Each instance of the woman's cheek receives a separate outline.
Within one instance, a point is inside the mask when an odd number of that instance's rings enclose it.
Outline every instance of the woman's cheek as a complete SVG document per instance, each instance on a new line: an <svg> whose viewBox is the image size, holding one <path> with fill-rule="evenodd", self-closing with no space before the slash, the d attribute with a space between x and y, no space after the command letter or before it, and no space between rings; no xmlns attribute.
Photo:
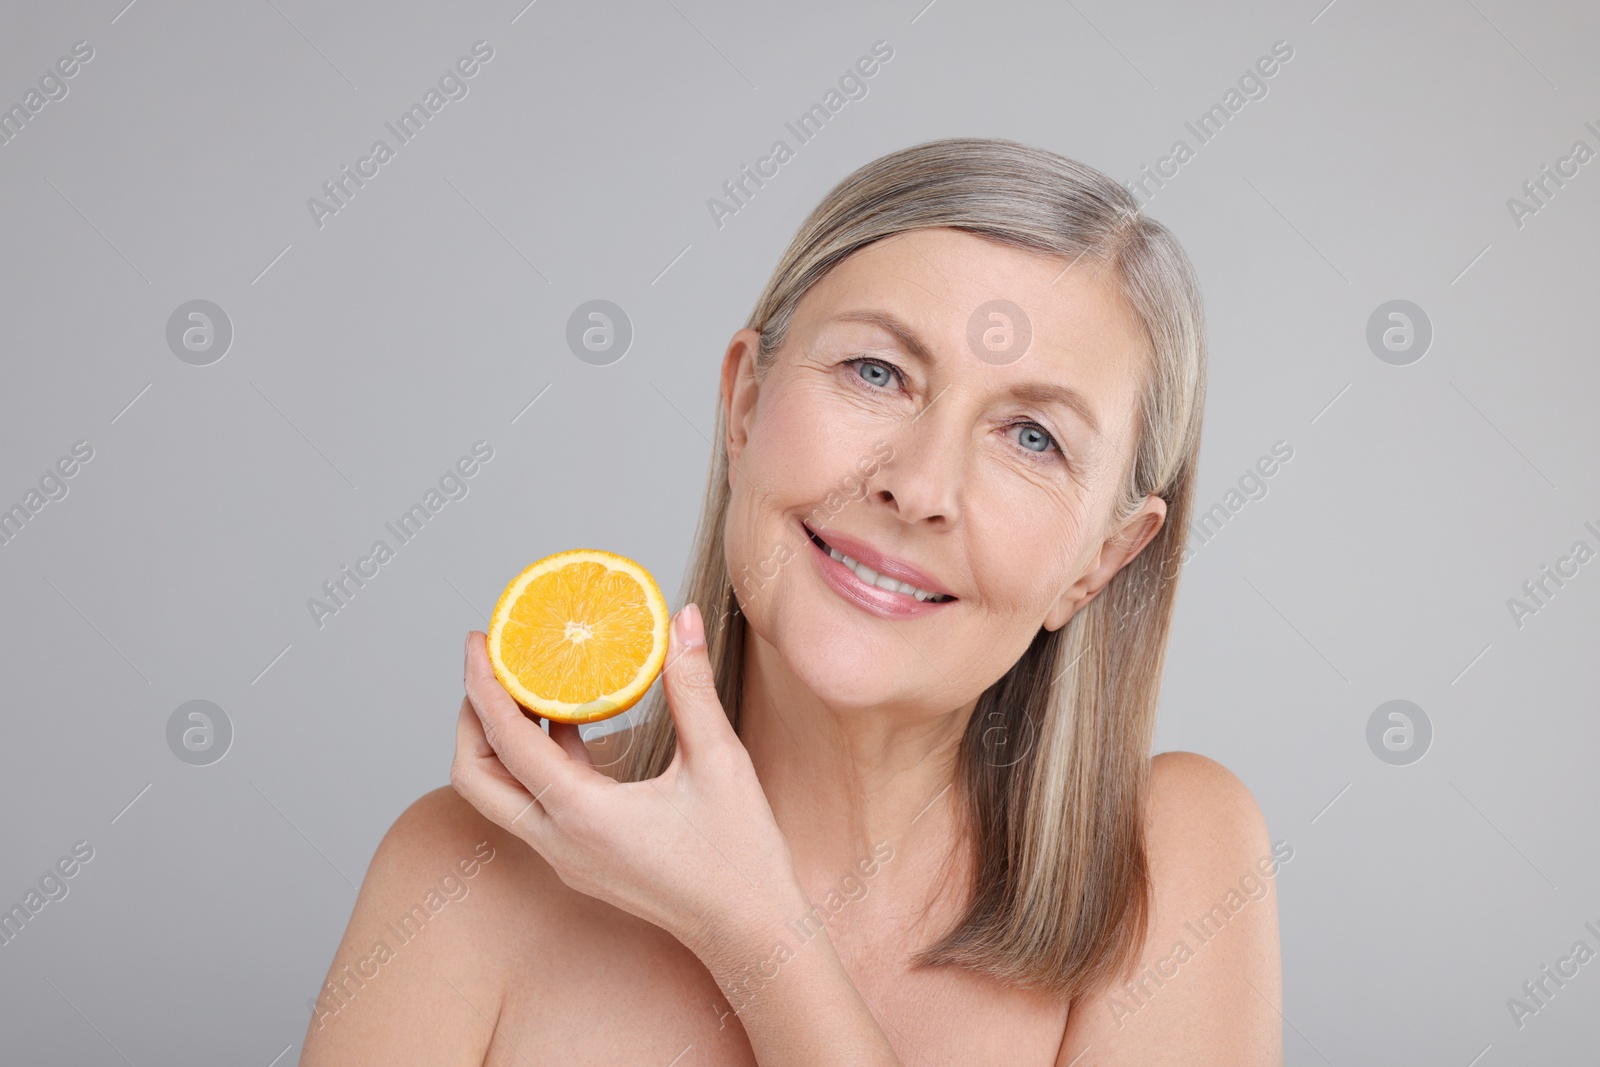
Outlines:
<svg viewBox="0 0 1600 1067"><path fill-rule="evenodd" d="M785 507L822 505L832 495L831 508L849 498L859 499L866 494L859 486L858 469L873 456L870 434L863 438L865 420L823 389L814 385L777 399L762 419L761 469L775 496L786 501Z"/></svg>
<svg viewBox="0 0 1600 1067"><path fill-rule="evenodd" d="M1007 603L1023 614L1046 610L1079 575L1082 547L1080 519L1073 511L1032 492L1023 494L996 494L973 500L968 507L969 529L974 537L972 555L986 567L979 584L996 602Z"/></svg>

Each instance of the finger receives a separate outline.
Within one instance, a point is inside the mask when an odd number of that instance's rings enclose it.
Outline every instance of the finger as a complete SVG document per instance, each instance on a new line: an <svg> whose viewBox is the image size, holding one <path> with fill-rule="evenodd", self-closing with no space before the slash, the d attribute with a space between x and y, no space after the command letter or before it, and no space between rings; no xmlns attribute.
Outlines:
<svg viewBox="0 0 1600 1067"><path fill-rule="evenodd" d="M549 734L572 759L586 766L594 767L593 759L582 738L579 725L549 720Z"/></svg>
<svg viewBox="0 0 1600 1067"><path fill-rule="evenodd" d="M481 724L487 743L509 771L537 797L552 784L558 792L570 789L579 782L578 766L521 708L500 683L488 658L487 635L476 630L468 634L465 679L468 699Z"/></svg>
<svg viewBox="0 0 1600 1067"><path fill-rule="evenodd" d="M503 765L488 742L479 719L468 698L464 698L458 715L456 754L451 770L451 782L457 792L487 818L534 844L539 843L548 827L550 817L529 791Z"/></svg>
<svg viewBox="0 0 1600 1067"><path fill-rule="evenodd" d="M669 645L664 673L667 702L673 718L682 759L692 760L696 753L710 750L713 746L725 743L734 732L716 691L715 678L704 639L703 621L697 605L691 602L677 613L669 630Z"/></svg>
<svg viewBox="0 0 1600 1067"><path fill-rule="evenodd" d="M469 697L464 696L459 712L456 733L456 752L458 760L464 758L473 760L491 758L498 762L498 758L494 753L485 736Z"/></svg>

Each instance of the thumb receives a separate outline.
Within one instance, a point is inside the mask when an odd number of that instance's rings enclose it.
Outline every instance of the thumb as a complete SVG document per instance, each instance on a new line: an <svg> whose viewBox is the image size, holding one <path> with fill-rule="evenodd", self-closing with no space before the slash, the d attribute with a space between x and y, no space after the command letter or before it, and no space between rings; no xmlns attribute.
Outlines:
<svg viewBox="0 0 1600 1067"><path fill-rule="evenodd" d="M663 670L667 703L674 722L681 758L689 760L732 735L732 728L716 691L715 675L710 663L704 633L703 619L696 604L690 602L672 619L666 663Z"/></svg>

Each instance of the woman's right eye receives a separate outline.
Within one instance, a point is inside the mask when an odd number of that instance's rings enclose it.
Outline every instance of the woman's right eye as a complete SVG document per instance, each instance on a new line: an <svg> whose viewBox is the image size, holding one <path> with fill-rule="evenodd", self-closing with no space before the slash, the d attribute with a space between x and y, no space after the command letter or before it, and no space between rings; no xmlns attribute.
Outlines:
<svg viewBox="0 0 1600 1067"><path fill-rule="evenodd" d="M887 386L890 381L888 376L892 375L894 379L904 381L903 374L894 364L875 358L860 357L845 361L847 365L855 366L861 379L879 387Z"/></svg>

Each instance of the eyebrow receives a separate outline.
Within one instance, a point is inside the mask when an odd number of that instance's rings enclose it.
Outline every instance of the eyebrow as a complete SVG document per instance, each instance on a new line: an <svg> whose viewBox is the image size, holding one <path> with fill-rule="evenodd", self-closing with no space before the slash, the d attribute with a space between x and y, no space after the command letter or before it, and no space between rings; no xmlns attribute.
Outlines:
<svg viewBox="0 0 1600 1067"><path fill-rule="evenodd" d="M1059 404L1067 406L1077 414L1097 437L1103 435L1099 422L1093 410L1081 392L1069 386L1055 383L1028 381L1014 384L1008 391L1011 395L1023 401L1041 404ZM877 309L863 309L843 312L829 322L856 322L878 327L892 335L906 352L926 367L932 368L937 362L932 352L912 328L891 313Z"/></svg>

